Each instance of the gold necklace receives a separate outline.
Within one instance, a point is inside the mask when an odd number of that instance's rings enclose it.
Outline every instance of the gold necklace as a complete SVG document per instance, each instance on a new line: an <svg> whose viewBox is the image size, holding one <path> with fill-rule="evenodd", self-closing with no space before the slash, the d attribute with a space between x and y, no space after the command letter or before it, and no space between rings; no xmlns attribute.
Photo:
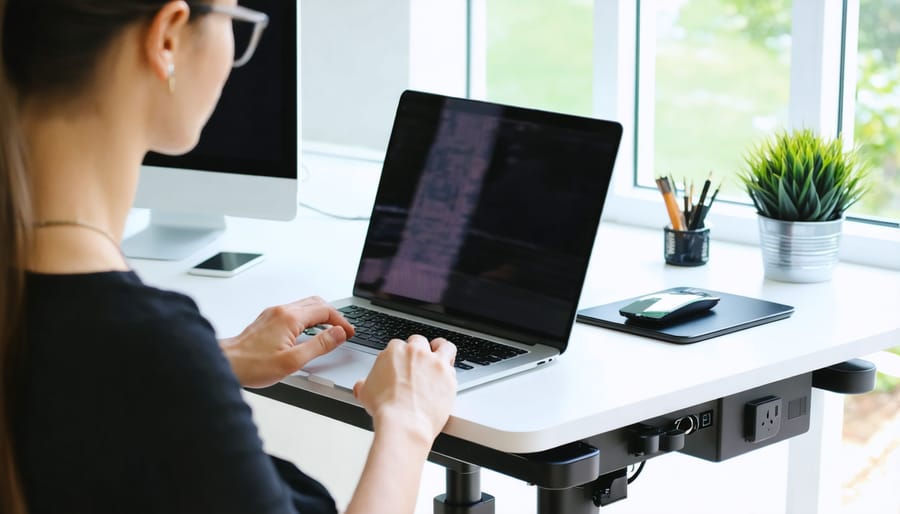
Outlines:
<svg viewBox="0 0 900 514"><path fill-rule="evenodd" d="M120 254L122 253L119 243L105 230L95 225L85 222L77 220L45 220L41 221L35 222L33 226L38 229L42 228L46 228L70 226L80 227L91 230L102 235L113 244Z"/></svg>

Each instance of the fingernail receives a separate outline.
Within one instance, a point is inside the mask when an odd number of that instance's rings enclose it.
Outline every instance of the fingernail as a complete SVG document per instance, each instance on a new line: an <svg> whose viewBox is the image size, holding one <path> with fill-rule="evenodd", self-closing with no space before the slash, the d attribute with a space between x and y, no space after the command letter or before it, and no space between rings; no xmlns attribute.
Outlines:
<svg viewBox="0 0 900 514"><path fill-rule="evenodd" d="M345 332L342 327L338 326L333 326L326 331L328 336L331 340L328 342L336 343L346 338Z"/></svg>

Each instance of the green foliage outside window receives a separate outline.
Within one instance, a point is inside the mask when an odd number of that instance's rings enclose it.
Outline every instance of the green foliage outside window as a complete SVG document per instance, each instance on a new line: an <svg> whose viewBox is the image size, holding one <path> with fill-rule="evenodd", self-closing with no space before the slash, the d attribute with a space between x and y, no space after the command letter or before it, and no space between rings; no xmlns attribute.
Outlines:
<svg viewBox="0 0 900 514"><path fill-rule="evenodd" d="M872 182L882 185L869 192L855 209L856 213L897 220L900 216L900 65L900 0L860 0L858 68L854 135L862 157L873 164ZM745 19L747 38L758 41L767 41L776 36L790 31L790 0L720 0Z"/></svg>
<svg viewBox="0 0 900 514"><path fill-rule="evenodd" d="M652 173L672 173L679 181L682 177L703 179L711 169L720 177L733 177L741 166L741 150L769 136L786 121L787 113L792 0L687 0L678 11L675 23L682 36L657 47L657 75L655 169L642 179L652 188ZM589 0L487 0L487 97L491 100L586 115L592 111L593 2ZM900 15L900 0L861 0L855 138L864 159L873 164L872 181L878 185L850 212L900 220ZM723 186L723 195L743 199L739 181L730 179Z"/></svg>

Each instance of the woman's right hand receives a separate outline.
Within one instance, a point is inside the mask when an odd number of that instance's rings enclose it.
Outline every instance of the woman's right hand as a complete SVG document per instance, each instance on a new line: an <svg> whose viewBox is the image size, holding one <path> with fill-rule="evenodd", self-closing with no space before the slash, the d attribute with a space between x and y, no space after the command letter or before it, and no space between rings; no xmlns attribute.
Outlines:
<svg viewBox="0 0 900 514"><path fill-rule="evenodd" d="M386 425L390 425L390 430L401 429L406 430L429 448L446 423L456 396L456 374L453 366L457 347L445 339L437 338L430 342L422 335L412 335L405 342L394 338L379 355L367 378L356 383L353 393L372 417L376 433Z"/></svg>

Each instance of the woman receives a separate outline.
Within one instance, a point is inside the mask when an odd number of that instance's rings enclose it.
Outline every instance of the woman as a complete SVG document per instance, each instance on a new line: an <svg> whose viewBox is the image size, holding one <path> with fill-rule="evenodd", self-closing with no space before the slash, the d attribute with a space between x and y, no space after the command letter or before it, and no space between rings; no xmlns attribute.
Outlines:
<svg viewBox="0 0 900 514"><path fill-rule="evenodd" d="M231 19L246 14L231 0L181 1L151 0L0 0L0 263L0 370L0 507L3 513L46 512L334 512L334 502L320 485L288 463L265 455L239 387L269 385L337 346L353 333L353 327L321 299L311 298L267 310L239 336L219 342L191 299L143 285L118 249L144 154L149 150L173 154L192 149L215 105L235 58ZM447 420L455 393L454 345L413 335L407 342L393 340L353 392L372 417L375 435L365 467L347 512L413 512L421 470L434 438ZM333 325L311 341L297 345L294 340L304 328L319 324Z"/></svg>

